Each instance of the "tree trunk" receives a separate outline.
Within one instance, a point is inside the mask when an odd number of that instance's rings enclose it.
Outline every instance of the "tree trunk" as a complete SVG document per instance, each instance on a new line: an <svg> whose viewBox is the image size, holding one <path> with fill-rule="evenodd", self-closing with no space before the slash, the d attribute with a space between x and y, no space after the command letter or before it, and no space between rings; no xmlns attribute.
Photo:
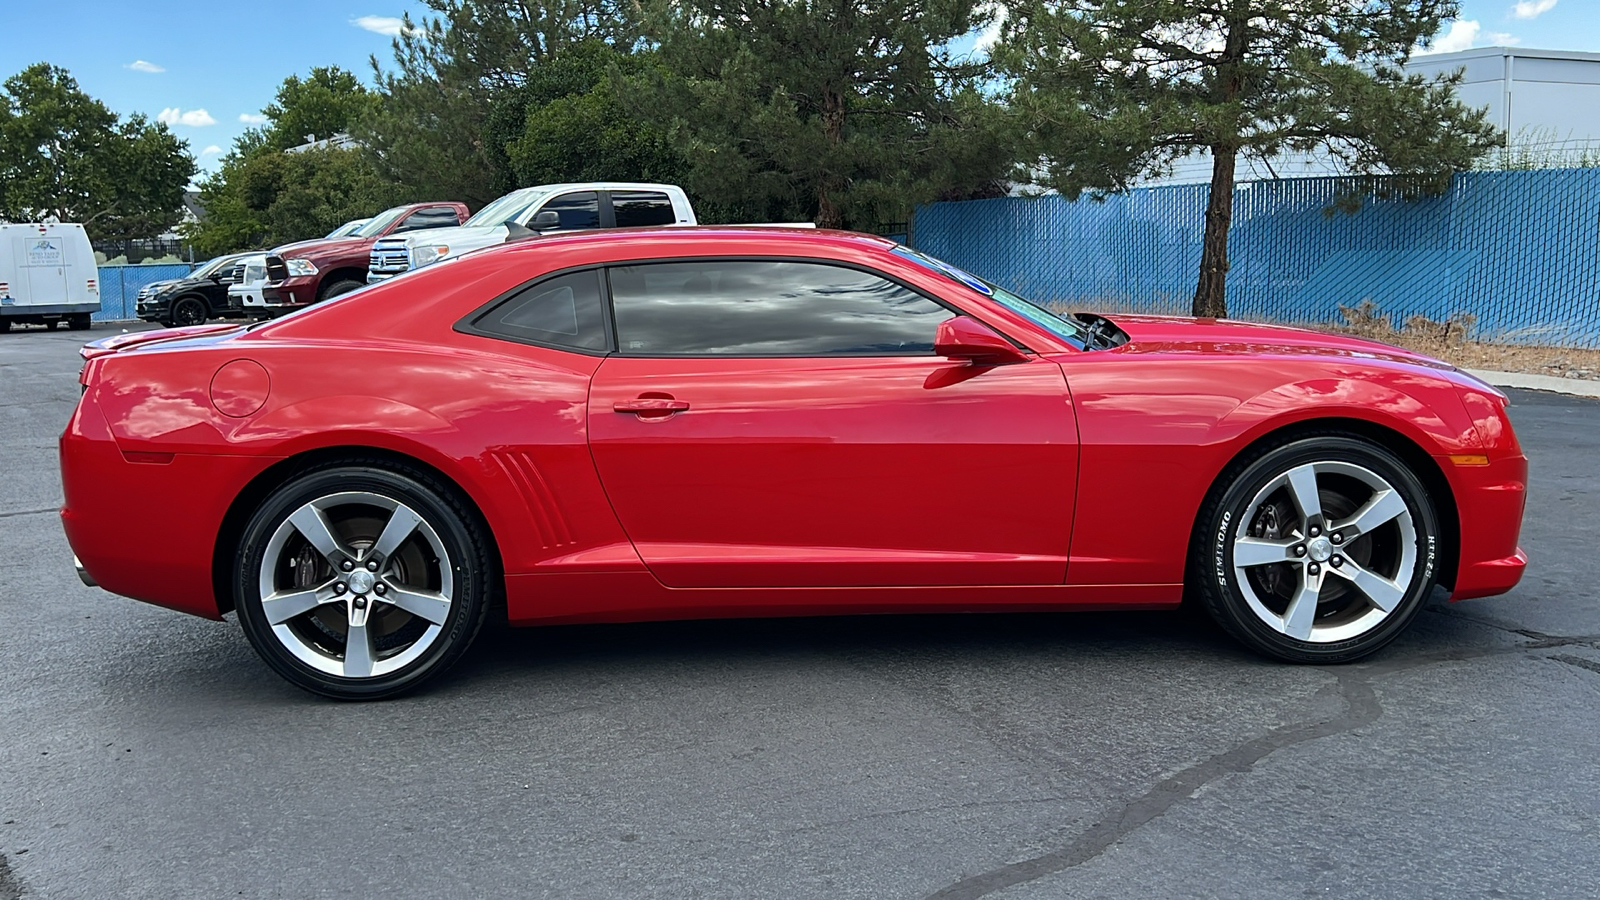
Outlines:
<svg viewBox="0 0 1600 900"><path fill-rule="evenodd" d="M818 210L815 223L819 228L839 229L845 227L842 211L830 196L842 187L842 180L834 173L825 171L819 180L817 190ZM839 93L831 89L824 89L821 99L821 118L825 136L829 144L835 147L843 143L845 112L843 98Z"/></svg>
<svg viewBox="0 0 1600 900"><path fill-rule="evenodd" d="M1214 162L1207 209L1198 282L1191 309L1192 316L1221 318L1226 316L1226 279L1230 266L1228 255L1228 239L1232 216L1237 150L1231 147L1213 146Z"/></svg>

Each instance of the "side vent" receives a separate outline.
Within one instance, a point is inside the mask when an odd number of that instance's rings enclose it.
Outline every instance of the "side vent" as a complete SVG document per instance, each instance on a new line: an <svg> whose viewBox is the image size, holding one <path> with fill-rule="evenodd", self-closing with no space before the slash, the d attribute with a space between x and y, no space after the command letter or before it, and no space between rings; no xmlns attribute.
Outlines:
<svg viewBox="0 0 1600 900"><path fill-rule="evenodd" d="M549 550L576 543L559 504L529 453L522 451L490 451L488 456L520 493L539 531L538 537L542 548Z"/></svg>

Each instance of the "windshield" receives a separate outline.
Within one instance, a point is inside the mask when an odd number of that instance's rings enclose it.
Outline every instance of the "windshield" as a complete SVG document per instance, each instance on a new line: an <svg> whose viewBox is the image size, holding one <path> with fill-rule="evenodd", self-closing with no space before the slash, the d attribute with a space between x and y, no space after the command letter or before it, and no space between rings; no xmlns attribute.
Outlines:
<svg viewBox="0 0 1600 900"><path fill-rule="evenodd" d="M482 209L466 222L465 226L497 226L521 216L544 192L531 189L522 189L503 196Z"/></svg>
<svg viewBox="0 0 1600 900"><path fill-rule="evenodd" d="M343 224L326 235L326 238L334 238L346 236L354 234L364 224L371 221L370 219L357 219Z"/></svg>
<svg viewBox="0 0 1600 900"><path fill-rule="evenodd" d="M383 212L369 220L355 232L353 236L360 237L374 237L386 228L405 211L406 207L396 207Z"/></svg>
<svg viewBox="0 0 1600 900"><path fill-rule="evenodd" d="M903 246L896 246L892 252L918 263L995 300L1003 306L1019 314L1057 336L1068 340L1081 349L1087 342L1088 326L1066 314L1022 297L935 258Z"/></svg>
<svg viewBox="0 0 1600 900"><path fill-rule="evenodd" d="M191 273L189 277L196 278L203 278L211 276L225 268L229 268L240 259L240 255L229 255L215 258L203 263Z"/></svg>

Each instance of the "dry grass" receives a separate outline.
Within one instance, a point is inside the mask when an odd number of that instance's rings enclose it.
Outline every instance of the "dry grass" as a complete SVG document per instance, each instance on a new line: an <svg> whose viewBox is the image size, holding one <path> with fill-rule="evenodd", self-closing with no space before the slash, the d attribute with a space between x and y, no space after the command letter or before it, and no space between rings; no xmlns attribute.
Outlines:
<svg viewBox="0 0 1600 900"><path fill-rule="evenodd" d="M1411 316L1400 329L1369 300L1352 307L1340 306L1346 324L1322 324L1307 326L1319 330L1368 338L1436 357L1459 367L1600 381L1600 350L1477 341L1466 339L1476 321L1470 314L1459 314L1441 322L1418 315Z"/></svg>
<svg viewBox="0 0 1600 900"><path fill-rule="evenodd" d="M1320 331L1358 336L1413 350L1465 368L1600 381L1600 350L1468 340L1476 319L1469 314L1459 314L1441 322L1414 314L1399 328L1374 303L1365 300L1352 307L1340 306L1345 323L1274 322ZM1118 312L1188 315L1188 302L1137 304L1112 300L1095 304L1082 303L1060 304L1070 312L1083 310L1113 315Z"/></svg>

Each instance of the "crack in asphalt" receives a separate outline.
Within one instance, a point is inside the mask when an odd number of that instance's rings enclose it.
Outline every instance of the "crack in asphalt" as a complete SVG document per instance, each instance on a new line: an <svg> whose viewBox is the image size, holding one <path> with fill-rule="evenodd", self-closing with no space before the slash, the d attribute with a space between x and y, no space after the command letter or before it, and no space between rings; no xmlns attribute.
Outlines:
<svg viewBox="0 0 1600 900"><path fill-rule="evenodd" d="M1600 673L1600 662L1565 654L1557 654L1547 658L1563 663L1581 668L1598 673Z"/></svg>
<svg viewBox="0 0 1600 900"><path fill-rule="evenodd" d="M1376 722L1384 711L1371 682L1380 677L1440 663L1465 661L1496 656L1527 654L1532 650L1594 642L1594 638L1557 636L1506 627L1464 616L1469 621L1536 641L1516 647L1430 653L1398 660L1324 670L1335 676L1335 683L1318 691L1318 698L1332 692L1345 701L1345 713L1325 721L1281 726L1220 754L1206 758L1163 780L1089 827L1067 847L971 876L930 894L925 900L972 900L1084 864L1101 855L1118 842L1225 775L1247 772L1271 753L1307 742L1346 733ZM1545 657L1600 672L1600 663L1563 655Z"/></svg>
<svg viewBox="0 0 1600 900"><path fill-rule="evenodd" d="M56 507L49 507L39 509L14 511L8 512L0 512L0 518L7 518L34 515L58 511Z"/></svg>
<svg viewBox="0 0 1600 900"><path fill-rule="evenodd" d="M1383 710L1370 684L1371 672L1334 672L1336 682L1318 692L1319 697L1333 692L1345 699L1345 713L1323 722L1283 726L1191 766L1166 779L1083 832L1076 841L1064 848L973 876L931 894L927 900L971 900L1077 866L1094 859L1124 837L1167 812L1173 806L1225 775L1247 771L1269 754L1294 745L1346 732L1376 722Z"/></svg>

